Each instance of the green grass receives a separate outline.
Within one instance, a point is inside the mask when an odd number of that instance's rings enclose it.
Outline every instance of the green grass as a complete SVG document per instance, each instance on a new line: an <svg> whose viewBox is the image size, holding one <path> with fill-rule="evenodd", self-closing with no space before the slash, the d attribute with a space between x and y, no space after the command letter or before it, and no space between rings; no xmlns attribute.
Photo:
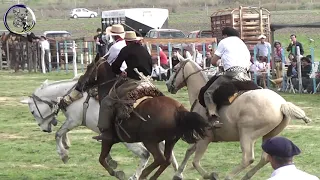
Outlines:
<svg viewBox="0 0 320 180"><path fill-rule="evenodd" d="M72 145L69 152L70 159L67 164L63 164L56 152L54 133L49 134L41 132L29 111L27 106L19 103L22 98L30 95L45 79L54 80L58 80L72 78L72 73L67 74L63 73L35 74L37 73L14 73L1 71L0 76L0 155L0 180L22 179L26 180L33 179L45 180L54 179L64 180L75 179L112 179L104 169L99 165L98 158L101 145L90 138L96 134L83 127L77 128L69 133ZM320 146L318 133L320 128L318 108L320 104L320 96L316 95L282 94L284 98L303 108L306 112L314 121L311 125L306 126L300 121L296 120L292 120L289 126L281 135L292 139L301 149L303 153L295 158L295 162L298 167L310 173L320 176L319 170L320 158ZM210 172L214 170L218 172L220 177L224 177L237 164L241 161L241 154L239 148L239 143L211 143L201 162L202 166ZM118 144L113 147L111 154L119 163L119 168L124 170L127 175L131 175L137 166L139 159L130 152L121 144ZM168 95L178 100L188 107L190 107L185 88L175 95L168 94L164 84L156 82L156 85L164 92ZM188 146L185 142L179 141L174 149L175 154L180 164ZM273 171L269 164L254 175L253 180L267 179ZM192 159L188 163L186 170L184 174L186 179L197 179L201 178L191 165ZM170 166L159 179L164 180L171 179L173 175L173 168ZM255 145L256 159L255 165L259 159L261 151L261 140ZM53 128L55 132L65 119L60 114L58 127ZM241 173L236 179L240 179L245 173Z"/></svg>

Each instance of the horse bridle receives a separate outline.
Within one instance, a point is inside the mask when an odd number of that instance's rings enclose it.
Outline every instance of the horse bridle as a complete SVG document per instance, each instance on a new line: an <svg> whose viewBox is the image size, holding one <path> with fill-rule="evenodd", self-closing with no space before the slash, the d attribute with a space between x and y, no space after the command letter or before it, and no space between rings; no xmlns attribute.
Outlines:
<svg viewBox="0 0 320 180"><path fill-rule="evenodd" d="M184 69L185 65L191 60L185 60L187 61L182 61L181 64L180 68L176 71L175 70L175 74L171 82L170 88L173 90L176 88L174 84L174 83L176 79L178 74L179 74L180 70L182 70L183 68L182 74L183 78L183 82L185 85L189 77L198 73L205 70L210 69L210 67L203 69L198 70L190 74L186 77L185 78ZM178 88L180 86L179 84Z"/></svg>
<svg viewBox="0 0 320 180"><path fill-rule="evenodd" d="M33 101L40 116L43 120L46 120L57 115L59 112L60 108L56 108L52 113L45 117L44 118L40 110L39 109L37 102L37 101L42 102L48 105L50 108L51 109L55 108L57 106L58 102L53 101L49 101L42 99L34 94L31 94L33 95L29 97L33 100Z"/></svg>

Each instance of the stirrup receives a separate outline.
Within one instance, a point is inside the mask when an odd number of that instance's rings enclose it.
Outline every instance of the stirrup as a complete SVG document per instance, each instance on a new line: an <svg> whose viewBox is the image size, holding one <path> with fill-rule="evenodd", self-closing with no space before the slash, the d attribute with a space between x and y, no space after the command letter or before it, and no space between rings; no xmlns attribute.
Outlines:
<svg viewBox="0 0 320 180"><path fill-rule="evenodd" d="M105 140L111 140L109 138L104 135L104 133L101 133L97 136L93 136L92 139L94 139L100 142L100 141Z"/></svg>
<svg viewBox="0 0 320 180"><path fill-rule="evenodd" d="M211 123L213 128L221 128L223 124L224 123L222 123L218 120L216 119L220 116L214 115L212 117L211 115L209 121L212 121L212 123Z"/></svg>

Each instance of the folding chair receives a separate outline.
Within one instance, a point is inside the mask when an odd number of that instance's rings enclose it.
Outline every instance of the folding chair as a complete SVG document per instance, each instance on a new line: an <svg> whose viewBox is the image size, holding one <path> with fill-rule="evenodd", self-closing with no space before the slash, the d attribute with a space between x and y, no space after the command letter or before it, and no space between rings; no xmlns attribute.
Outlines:
<svg viewBox="0 0 320 180"><path fill-rule="evenodd" d="M286 86L285 92L287 92L289 88L289 93L291 93L291 90L295 95L295 90L293 85L292 82L292 77L287 77Z"/></svg>

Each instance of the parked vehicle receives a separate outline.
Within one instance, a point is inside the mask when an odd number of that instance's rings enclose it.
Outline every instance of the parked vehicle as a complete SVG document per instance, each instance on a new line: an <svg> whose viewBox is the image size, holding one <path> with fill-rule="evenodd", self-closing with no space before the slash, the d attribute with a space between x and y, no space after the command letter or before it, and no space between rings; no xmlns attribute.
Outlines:
<svg viewBox="0 0 320 180"><path fill-rule="evenodd" d="M59 61L61 62L65 62L65 52L67 52L68 60L68 62L72 62L73 60L73 53L72 51L73 41L71 38L71 34L67 31L45 31L43 34L43 36L45 36L49 42L50 45L51 59L53 67L56 67L57 61L57 48L58 48L59 56Z"/></svg>
<svg viewBox="0 0 320 180"><path fill-rule="evenodd" d="M92 18L97 17L98 13L93 11L87 10L89 9L81 8L74 8L76 9L72 9L70 13L70 17L75 18Z"/></svg>
<svg viewBox="0 0 320 180"><path fill-rule="evenodd" d="M181 30L173 29L152 29L147 33L145 37L148 38L158 38L169 39L173 39L186 38L186 36ZM159 46L162 50L167 51L168 49L168 44L159 44ZM186 44L171 44L174 46L186 46ZM156 44L152 44L152 50L156 50Z"/></svg>
<svg viewBox="0 0 320 180"><path fill-rule="evenodd" d="M211 30L196 30L198 31L193 31L188 34L187 37L190 38L213 38L213 35ZM202 43L196 43L195 45L196 49L197 49L201 52L203 51L203 47ZM211 50L212 48L212 44L208 43L207 42L205 46L206 48L206 52ZM190 44L188 44L187 47L188 50L192 50L192 45Z"/></svg>
<svg viewBox="0 0 320 180"><path fill-rule="evenodd" d="M108 27L114 25L112 24L117 24L121 23L124 24L124 27L126 31L131 31L133 30L137 32L137 35L145 36L149 30L153 29L157 29L168 28L168 21L169 11L168 9L154 8L133 8L129 9L124 9L116 10L102 11L101 17L102 29L104 30Z"/></svg>

